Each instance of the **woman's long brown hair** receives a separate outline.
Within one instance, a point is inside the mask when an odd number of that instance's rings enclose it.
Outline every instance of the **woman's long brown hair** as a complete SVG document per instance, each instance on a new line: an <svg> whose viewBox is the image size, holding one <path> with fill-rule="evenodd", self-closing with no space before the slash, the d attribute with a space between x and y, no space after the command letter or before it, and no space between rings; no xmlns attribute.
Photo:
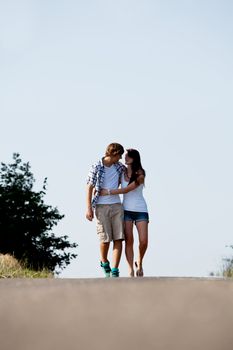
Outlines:
<svg viewBox="0 0 233 350"><path fill-rule="evenodd" d="M133 163L131 164L132 170L132 174L129 183L135 182L138 183L137 178L138 180L138 176L143 175L145 176L146 175L145 171L142 166L141 162L140 153L135 149L127 149L127 155L131 158L133 159Z"/></svg>

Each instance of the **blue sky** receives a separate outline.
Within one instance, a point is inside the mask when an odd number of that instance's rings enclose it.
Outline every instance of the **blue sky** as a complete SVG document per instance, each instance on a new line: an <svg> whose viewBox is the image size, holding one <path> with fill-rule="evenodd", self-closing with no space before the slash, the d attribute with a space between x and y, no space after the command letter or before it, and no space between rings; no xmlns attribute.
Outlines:
<svg viewBox="0 0 233 350"><path fill-rule="evenodd" d="M220 269L222 258L232 252L225 246L233 243L233 225L232 221L233 193L232 137L233 121L232 93L233 89L233 25L232 21L233 5L231 1L190 0L184 1L62 1L0 1L0 115L2 128L0 143L1 162L11 161L13 152L19 152L24 161L29 161L36 179L36 189L41 189L44 176L48 178L47 203L57 207L66 216L55 229L57 235L67 234L71 240L79 243L77 259L62 273L60 277L102 277L99 267L99 246L94 222L90 224L85 218L85 189L86 177L91 164L103 155L107 145L112 142L119 142L126 148L133 147L140 151L143 165L147 172L145 195L150 212L149 247L145 261L145 273L149 276L205 276ZM124 255L121 264L121 276L128 275Z"/></svg>

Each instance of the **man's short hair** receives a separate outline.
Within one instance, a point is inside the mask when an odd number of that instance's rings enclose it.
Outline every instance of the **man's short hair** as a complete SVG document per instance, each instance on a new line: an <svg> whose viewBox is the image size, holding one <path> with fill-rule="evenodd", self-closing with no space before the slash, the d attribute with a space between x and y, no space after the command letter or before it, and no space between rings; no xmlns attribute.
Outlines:
<svg viewBox="0 0 233 350"><path fill-rule="evenodd" d="M124 152L124 150L123 146L118 143L112 143L108 145L105 153L105 156L111 156L122 155Z"/></svg>

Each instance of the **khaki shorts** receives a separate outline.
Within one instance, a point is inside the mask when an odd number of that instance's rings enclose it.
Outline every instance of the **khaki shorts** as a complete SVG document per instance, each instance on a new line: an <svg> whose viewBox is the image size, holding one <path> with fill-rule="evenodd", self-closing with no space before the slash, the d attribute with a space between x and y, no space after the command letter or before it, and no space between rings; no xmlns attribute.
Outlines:
<svg viewBox="0 0 233 350"><path fill-rule="evenodd" d="M115 204L100 204L96 205L95 215L97 220L96 224L97 228L97 233L99 236L100 242L105 243L117 240L124 240L123 215L123 208L121 203L117 203Z"/></svg>

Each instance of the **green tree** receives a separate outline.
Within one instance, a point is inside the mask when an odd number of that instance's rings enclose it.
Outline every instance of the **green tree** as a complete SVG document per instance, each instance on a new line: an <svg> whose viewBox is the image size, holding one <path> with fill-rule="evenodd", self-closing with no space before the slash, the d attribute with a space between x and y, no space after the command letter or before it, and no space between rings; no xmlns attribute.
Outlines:
<svg viewBox="0 0 233 350"><path fill-rule="evenodd" d="M64 216L59 213L58 209L44 203L44 197L46 193L47 178L44 179L43 188L40 192L33 191L33 187L35 180L31 172L29 163L23 163L18 153L14 153L13 158L14 162L10 164L1 163L0 178L0 253L5 254L9 253L13 255L19 260L23 261L27 266L37 270L45 268L57 273L67 265L69 264L71 259L75 258L78 255L65 250L78 247L76 243L70 243L67 236L56 237L52 230Z"/></svg>

